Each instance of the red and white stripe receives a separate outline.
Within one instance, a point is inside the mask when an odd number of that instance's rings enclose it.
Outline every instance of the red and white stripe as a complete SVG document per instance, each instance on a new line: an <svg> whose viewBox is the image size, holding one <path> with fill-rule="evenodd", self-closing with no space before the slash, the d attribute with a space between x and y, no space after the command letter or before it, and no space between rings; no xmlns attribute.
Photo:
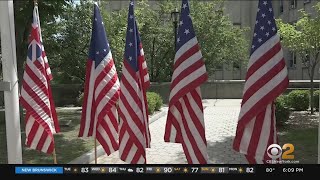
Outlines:
<svg viewBox="0 0 320 180"><path fill-rule="evenodd" d="M54 142L53 135L51 132L47 132L44 127L37 122L34 117L29 114L31 113L27 113L26 118L26 143L25 141L26 146L32 149L35 149L45 153L52 153L54 149Z"/></svg>
<svg viewBox="0 0 320 180"><path fill-rule="evenodd" d="M141 164L146 163L146 155L145 148L150 148L150 136L149 127L146 95L146 91L150 84L148 72L143 50L141 43L140 45L140 55L138 58L139 71L135 72L125 60L123 66L122 76L121 81L121 89L119 105L120 124L119 129L119 153L120 159L126 162L133 164Z"/></svg>
<svg viewBox="0 0 320 180"><path fill-rule="evenodd" d="M287 88L289 82L287 74L287 70L284 59L279 36L275 35L257 49L250 57L243 97L236 135L234 142L234 149L246 155L249 163L263 163L270 158L267 155L266 151L269 145L277 143L275 116L274 100Z"/></svg>
<svg viewBox="0 0 320 180"><path fill-rule="evenodd" d="M40 41L42 45L41 46L42 52L42 56L45 63L45 67L47 75L49 80L51 81L53 78L50 67L48 61L45 50L44 49L43 43L42 34L39 16L38 9L37 5L35 8L36 10L36 19L38 26L39 31Z"/></svg>
<svg viewBox="0 0 320 180"><path fill-rule="evenodd" d="M45 54L41 36L38 12L37 6L35 6L33 13L33 20L29 48L32 48L32 59L27 58L27 62L25 68L21 90L20 101L26 110L26 146L49 154L53 152L54 148L54 143L53 134L59 132L60 130L52 96L51 88L49 83L52 77L48 61ZM37 48L39 48L41 52L41 56L37 58L36 53Z"/></svg>
<svg viewBox="0 0 320 180"><path fill-rule="evenodd" d="M80 126L79 137L88 137L92 136L97 138L98 142L102 145L105 151L109 155L118 149L118 141L117 143L118 135L118 127L116 103L118 101L120 89L120 85L111 52L110 50L107 55L100 63L96 68L95 65L95 61L89 60L88 59L87 64L84 97L83 101L81 122Z"/></svg>
<svg viewBox="0 0 320 180"><path fill-rule="evenodd" d="M201 94L200 89L200 85L206 81L208 77L196 36L186 43L176 52L174 64L174 70L172 78L169 104L169 108L164 138L165 142L181 143L188 162L190 164L206 164L208 160L207 148L207 144L205 136L205 129L203 109Z"/></svg>

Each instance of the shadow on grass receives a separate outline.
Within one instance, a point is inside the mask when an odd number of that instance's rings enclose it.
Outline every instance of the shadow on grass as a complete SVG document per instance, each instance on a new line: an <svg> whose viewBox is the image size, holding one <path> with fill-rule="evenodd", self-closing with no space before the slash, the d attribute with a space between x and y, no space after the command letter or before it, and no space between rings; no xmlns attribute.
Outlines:
<svg viewBox="0 0 320 180"><path fill-rule="evenodd" d="M69 111L63 110L65 111L58 111L58 117L60 124L64 121L72 120L68 126L61 126L61 132L54 135L55 140L55 144L57 159L58 164L65 164L69 162L94 148L94 141L90 138L86 139L78 138L78 134L80 125L80 121L81 111L73 110ZM27 148L24 144L25 140L25 133L24 120L21 124L21 128L23 159L24 164L53 164L53 156L31 149ZM6 134L5 133L5 125L0 127L0 164L7 164Z"/></svg>
<svg viewBox="0 0 320 180"><path fill-rule="evenodd" d="M288 143L290 143L294 145L294 150L293 155L295 156L295 160L298 160L300 164L317 164L318 152L318 127L316 128L296 129L292 129L288 130L286 127L286 131L282 131L279 135L279 144L282 145Z"/></svg>
<svg viewBox="0 0 320 180"><path fill-rule="evenodd" d="M81 111L72 111L68 112L64 111L63 112L59 112L59 122L62 134L64 132L74 131L76 129L74 128L79 128L81 115ZM64 122L63 124L64 121L68 121L70 120L71 122L72 123L67 126L63 126ZM78 132L78 129L77 130Z"/></svg>
<svg viewBox="0 0 320 180"><path fill-rule="evenodd" d="M318 127L319 123L319 114L320 113L316 112L313 114L312 114L308 111L292 111L290 114L289 118L282 127L278 127L281 129L279 130L293 129L291 128L298 129L314 128Z"/></svg>
<svg viewBox="0 0 320 180"><path fill-rule="evenodd" d="M299 161L302 164L317 164L318 150L318 137L319 115L318 111L313 114L307 111L292 111L289 118L285 123L285 125L278 128L279 134L278 132L280 144L281 145L288 143L293 144L295 149L293 155L295 155L295 160Z"/></svg>
<svg viewBox="0 0 320 180"><path fill-rule="evenodd" d="M69 140L63 135L55 135L55 143L57 162L60 164L65 164L69 162L75 158L81 155L89 150L86 146L86 141L85 141L81 139L75 139ZM49 155L24 147L23 158L23 163L26 164L53 164L53 156Z"/></svg>

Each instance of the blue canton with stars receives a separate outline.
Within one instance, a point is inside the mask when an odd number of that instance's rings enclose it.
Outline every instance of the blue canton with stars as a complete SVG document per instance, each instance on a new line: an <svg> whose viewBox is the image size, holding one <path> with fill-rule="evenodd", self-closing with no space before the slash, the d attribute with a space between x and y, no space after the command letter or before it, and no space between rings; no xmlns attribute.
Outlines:
<svg viewBox="0 0 320 180"><path fill-rule="evenodd" d="M90 46L89 53L89 60L95 61L95 68L100 64L102 60L106 57L110 50L109 45L106 34L103 22L102 23L102 18L98 7L97 4L94 4L94 15L92 21L92 33Z"/></svg>
<svg viewBox="0 0 320 180"><path fill-rule="evenodd" d="M125 61L127 61L132 68L133 70L137 72L139 70L138 61L138 56L140 56L140 46L139 48L140 42L140 38L138 30L137 23L135 19L134 12L134 4L133 0L131 0L129 5L128 20L126 36L126 41L124 57Z"/></svg>
<svg viewBox="0 0 320 180"><path fill-rule="evenodd" d="M273 11L272 4L270 0L260 0L259 3L258 7L256 20L251 49L251 53L250 55L258 48L277 33L277 29L276 25Z"/></svg>
<svg viewBox="0 0 320 180"><path fill-rule="evenodd" d="M195 33L193 27L191 18L190 13L189 5L188 0L183 0L182 3L180 19L178 23L179 26L178 29L176 43L177 47L176 51L180 49L181 47L182 46L191 39L195 37Z"/></svg>

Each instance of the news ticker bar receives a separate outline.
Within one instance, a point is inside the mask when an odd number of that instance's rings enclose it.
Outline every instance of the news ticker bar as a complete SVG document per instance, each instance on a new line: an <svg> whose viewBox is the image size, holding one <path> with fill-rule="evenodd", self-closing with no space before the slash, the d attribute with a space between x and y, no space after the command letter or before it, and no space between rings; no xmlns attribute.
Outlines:
<svg viewBox="0 0 320 180"><path fill-rule="evenodd" d="M255 167L247 167L243 166L239 167L216 167L212 166L208 167L169 167L171 166L165 167L122 167L108 166L84 167L86 166L80 167L56 167L52 166L44 167L30 167L24 166L22 167L15 167L15 174L182 174L180 173L187 174L253 174L256 172Z"/></svg>

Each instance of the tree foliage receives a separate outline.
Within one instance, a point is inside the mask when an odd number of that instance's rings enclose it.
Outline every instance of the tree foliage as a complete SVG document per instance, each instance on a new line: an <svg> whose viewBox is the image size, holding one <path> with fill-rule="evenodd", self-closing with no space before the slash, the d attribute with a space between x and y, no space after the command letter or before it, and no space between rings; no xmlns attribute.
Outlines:
<svg viewBox="0 0 320 180"><path fill-rule="evenodd" d="M247 59L248 42L245 40L243 30L234 26L227 16L223 15L223 10L220 6L223 1L203 2L191 1L191 14L195 29L209 74L213 73L217 68L223 64L232 64L235 62L245 62ZM159 1L156 9L151 9L146 1L138 1L135 13L142 41L146 59L148 64L149 72L151 81L170 81L173 69L174 47L174 27L170 15L172 11L177 5L171 1ZM123 58L126 28L127 26L127 7L118 11L108 12L101 10L103 16L110 45L117 69L120 75ZM85 13L90 12L87 16L83 16L87 20L82 19L83 22L87 22L86 30L90 24L92 14L90 6L91 1L82 1L83 3L76 6L83 6L86 8ZM86 35L81 30L83 26L82 22L75 22L70 20L65 23L75 23L78 25L67 28L75 28L79 31L81 35L85 36L82 40L88 40ZM70 67L84 68L84 63L79 60L73 60L69 58L75 58L70 54L68 61L73 61L77 63L82 63L82 66L73 64ZM102 1L100 7L107 7L109 2L107 1ZM86 42L77 42L78 46L88 45ZM78 11L75 16L85 12ZM77 70L77 72L83 72L83 70ZM66 71L70 73L74 70ZM67 64L61 67L65 68ZM71 40L65 43L73 41Z"/></svg>
<svg viewBox="0 0 320 180"><path fill-rule="evenodd" d="M40 20L42 28L44 43L50 65L53 70L55 83L83 83L85 76L85 69L91 33L91 21L93 14L93 0L80 0L80 3L68 3L70 0L63 0L53 1L45 0L39 1ZM208 1L202 2L194 1L190 1L190 9L193 22L196 33L206 65L208 73L211 74L219 67L223 64L231 64L246 61L248 56L248 43L244 37L244 30L234 26L227 16L223 14L224 9L221 6L222 0L217 1ZM151 8L146 0L136 1L136 5L135 13L149 71L151 81L161 82L162 81L171 81L171 77L173 68L174 48L174 27L170 15L172 11L176 7L180 8L180 4L169 0L157 1L157 8ZM108 38L113 56L119 75L121 74L127 24L127 7L117 11L107 12L104 8L109 6L110 1L101 1L100 7ZM28 28L31 26L32 6L31 0L29 2L17 3L15 8L19 15L16 19L19 28L18 36L21 37L17 46L19 50L19 61L24 62L26 54ZM48 12L43 10L48 8ZM21 11L19 7L23 7Z"/></svg>
<svg viewBox="0 0 320 180"><path fill-rule="evenodd" d="M28 38L30 31L32 20L34 1L32 0L14 0L15 27L16 37L17 62L18 70L18 76L20 81L23 75L24 65L26 59L28 43ZM67 8L69 4L72 0L54 0L56 1L48 0L38 0L38 4L41 24L42 32L43 39L46 50L51 52L59 50L55 48L58 44L51 41L56 41L51 36L60 32L59 26L56 23L56 19L63 13L64 13Z"/></svg>
<svg viewBox="0 0 320 180"><path fill-rule="evenodd" d="M237 64L246 62L248 58L248 41L244 37L244 31L248 29L240 29L239 27L233 26L232 22L228 16L224 15L224 9L220 6L223 1L206 1L205 2L191 1L190 5L191 7L191 13L193 20L193 22L197 37L200 43L202 52L205 60L207 69L210 74L214 73L219 66L221 67L224 64L228 65L233 64Z"/></svg>
<svg viewBox="0 0 320 180"><path fill-rule="evenodd" d="M69 6L65 13L61 17L60 21L58 22L58 26L60 26L60 31L55 36L58 46L60 47L58 51L51 52L57 57L52 60L53 67L57 68L56 73L58 73L56 83L63 83L67 82L72 83L83 83L85 79L85 70L86 62L88 55L88 51L90 43L91 31L92 13L93 15L92 9L93 7L91 1L80 1L80 4Z"/></svg>
<svg viewBox="0 0 320 180"><path fill-rule="evenodd" d="M310 106L311 104L311 111L313 114L313 101L314 81L313 83L314 77L315 69L318 63L319 63L320 47L320 3L316 3L318 4L313 7L315 9L317 14L313 17L309 14L302 10L299 11L301 15L300 19L296 23L292 24L283 22L281 19L278 19L277 22L279 28L279 32L281 37L281 41L283 45L293 52L295 52L300 58L305 66L308 67L308 74L310 78L311 84L310 95L311 101Z"/></svg>

